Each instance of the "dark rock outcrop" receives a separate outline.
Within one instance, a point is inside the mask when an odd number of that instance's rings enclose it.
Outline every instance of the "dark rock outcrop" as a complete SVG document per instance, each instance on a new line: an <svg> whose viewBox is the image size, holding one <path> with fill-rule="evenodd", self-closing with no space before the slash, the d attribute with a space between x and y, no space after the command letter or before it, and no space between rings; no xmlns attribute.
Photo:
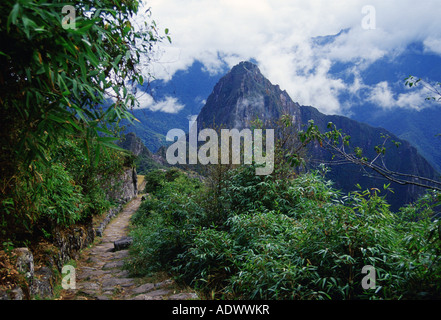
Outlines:
<svg viewBox="0 0 441 320"><path fill-rule="evenodd" d="M123 172L111 179L107 188L107 195L108 199L112 200L119 203L125 203L136 197L138 193L137 186L137 172L135 167L131 167L129 168L124 168Z"/></svg>
<svg viewBox="0 0 441 320"><path fill-rule="evenodd" d="M131 244L132 244L133 240L133 238L131 237L124 237L114 242L114 251L118 251L128 249Z"/></svg>
<svg viewBox="0 0 441 320"><path fill-rule="evenodd" d="M141 175L150 170L161 168L168 165L165 160L165 155L164 158L161 154L161 147L155 155L148 149L140 138L133 132L129 132L119 141L118 145L123 148L131 152L135 157L135 163L137 170Z"/></svg>
<svg viewBox="0 0 441 320"><path fill-rule="evenodd" d="M127 150L132 152L135 156L138 156L143 155L151 157L153 155L151 151L143 144L141 138L137 137L135 133L131 132L126 134L124 138L122 138L118 144L121 147Z"/></svg>

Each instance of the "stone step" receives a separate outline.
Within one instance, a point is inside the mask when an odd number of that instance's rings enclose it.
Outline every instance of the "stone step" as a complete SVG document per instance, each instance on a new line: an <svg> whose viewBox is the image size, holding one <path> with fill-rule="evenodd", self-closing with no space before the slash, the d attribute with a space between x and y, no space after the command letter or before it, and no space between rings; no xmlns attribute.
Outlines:
<svg viewBox="0 0 441 320"><path fill-rule="evenodd" d="M132 244L133 240L131 237L124 237L114 242L114 251L118 251L128 249L131 244Z"/></svg>
<svg viewBox="0 0 441 320"><path fill-rule="evenodd" d="M128 228L131 216L138 208L141 202L139 198L136 198L123 209L117 216L112 219L103 231L99 243L92 247L84 251L81 258L78 262L77 271L77 286L75 299L80 300L122 300L159 300L168 299L179 300L194 299L198 297L193 293L177 293L171 289L174 283L171 279L155 283L143 283L138 279L131 278L128 271L124 269L124 261L129 255L128 249L134 240L127 236ZM71 297L71 294L66 294L66 297Z"/></svg>

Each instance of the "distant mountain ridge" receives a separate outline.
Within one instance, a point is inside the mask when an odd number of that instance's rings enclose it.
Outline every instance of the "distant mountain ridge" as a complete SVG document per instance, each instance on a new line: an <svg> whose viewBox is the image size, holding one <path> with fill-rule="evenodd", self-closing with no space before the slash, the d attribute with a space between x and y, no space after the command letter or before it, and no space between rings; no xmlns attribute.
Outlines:
<svg viewBox="0 0 441 320"><path fill-rule="evenodd" d="M241 62L233 68L217 83L203 108L197 118L198 126L203 125L210 125L214 123L218 125L226 125L227 128L234 128L241 129L249 126L251 121L255 120L257 116L263 122L277 119L284 113L299 117L300 106L292 101L286 91L282 91L278 85L274 85L260 73L259 67L251 62Z"/></svg>
<svg viewBox="0 0 441 320"><path fill-rule="evenodd" d="M213 87L220 78L220 76L212 76L203 71L203 64L196 61L188 70L176 72L171 80L167 81L159 80L154 80L149 83L146 82L143 86L138 87L140 97L143 92L150 94L155 101L160 101L170 97L174 99L185 107L174 114L160 111L153 111L141 104L142 109L133 109L134 116L141 121L133 124L125 123L126 127L125 132L134 132L144 143L150 151L155 152L162 146L166 144L165 137L168 131L175 128L184 130L188 130L188 118L197 115L203 106L205 100L211 92Z"/></svg>
<svg viewBox="0 0 441 320"><path fill-rule="evenodd" d="M398 54L388 54L371 64L367 68L359 70L358 80L369 88L361 88L355 95L344 91L338 98L340 102L351 106L349 111L351 119L357 120L375 126L383 127L399 137L412 143L419 151L437 170L441 172L441 137L435 136L441 132L441 109L438 103L430 103L424 100L424 96L412 106L407 108L395 107L385 108L370 100L371 88L381 83L387 83L394 100L401 94L407 94L417 92L419 87L410 89L404 86L405 78L412 75L435 84L441 80L441 68L437 67L441 62L441 56L426 50L423 43L412 43L404 50ZM328 72L331 77L342 80L348 87L352 84L356 75L353 71L354 62L341 63L339 62L334 64ZM422 110L413 109L420 106L425 106ZM330 37L333 42L338 35Z"/></svg>
<svg viewBox="0 0 441 320"><path fill-rule="evenodd" d="M248 62L241 62L230 70L215 86L206 103L197 117L198 129L219 126L230 129L235 128L240 129L249 127L251 121L257 117L264 122L277 120L284 114L291 115L294 123L299 129L306 125L311 118L323 133L326 129L328 122L332 122L340 129L351 136L351 145L361 147L367 156L371 158L375 156L374 146L382 144L382 135L389 135L392 139L401 143L399 148L389 146L386 155L386 162L389 169L395 171L418 175L430 178L437 178L438 174L428 161L421 156L416 149L406 141L400 139L385 129L373 127L342 116L331 116L320 113L317 109L309 106L302 106L292 101L286 91L282 91L278 85L274 85L262 75L259 69L255 64ZM336 187L346 192L353 191L357 183L365 188L380 187L389 182L381 179L373 179L365 176L364 172L360 167L353 165L345 165L343 166L332 166L329 178L336 182ZM416 200L425 190L411 186L402 186L391 184L396 194L388 196L388 200L394 208ZM309 156L319 162L331 162L331 156L327 151L317 146L312 146L308 152Z"/></svg>
<svg viewBox="0 0 441 320"><path fill-rule="evenodd" d="M337 97L343 109L344 114L352 119L378 127L382 127L393 133L400 138L411 142L418 150L437 170L441 173L441 137L435 136L441 132L439 121L441 117L441 109L439 104L420 110L399 107L385 108L370 100L372 91L379 83L386 82L395 99L400 95L415 92L415 89L410 90L404 86L404 78L412 75L436 82L441 81L441 69L436 67L441 64L441 56L432 52L427 51L423 43L413 43L403 50L389 53L372 63L368 67L357 68L357 61L333 61L327 77L341 80L348 89L357 81L363 85L355 92L348 90L342 90ZM169 81L154 80L150 83L138 88L142 92L150 93L158 102L167 97L175 98L184 108L176 113L168 113L146 109L134 110L134 115L142 122L134 125L128 125L126 132L135 132L144 142L149 149L154 152L161 146L165 144L165 136L168 130L176 127L188 131L188 116L199 114L205 101L215 85L229 70L226 63L222 66L222 71L215 74L206 72L203 64L197 60L188 69L177 71ZM313 45L319 47L337 41L339 37L344 36L349 30L345 29L337 34L313 38ZM425 104L424 97L415 104Z"/></svg>

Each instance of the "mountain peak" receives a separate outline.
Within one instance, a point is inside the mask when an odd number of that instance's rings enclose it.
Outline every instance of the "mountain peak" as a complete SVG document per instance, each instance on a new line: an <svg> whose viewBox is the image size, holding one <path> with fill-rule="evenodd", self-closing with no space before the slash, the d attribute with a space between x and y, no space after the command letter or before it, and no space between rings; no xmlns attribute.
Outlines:
<svg viewBox="0 0 441 320"><path fill-rule="evenodd" d="M219 81L216 85L212 93L208 98L198 117L198 124L205 126L220 126L231 129L235 128L239 129L249 127L251 122L258 118L263 121L272 121L280 116L280 114L287 114L296 115L299 111L299 106L291 100L286 92L280 90L279 85L274 85L266 78L262 74L256 64L248 61L243 61L235 66L223 77Z"/></svg>
<svg viewBox="0 0 441 320"><path fill-rule="evenodd" d="M257 65L244 61L233 67L225 76L221 78L208 98L197 119L198 130L206 128L239 129L250 128L252 123L257 117L269 128L278 129L270 126L283 115L289 115L294 125L294 129L299 130L304 126L308 125L309 120L313 120L321 132L327 131L327 124L331 122L344 132L351 136L351 146L360 148L365 151L366 156L373 159L377 156L373 146L384 143L382 136L388 135L394 140L403 143L399 148L388 148L387 155L384 160L389 170L420 176L433 178L437 176L436 172L425 159L418 154L408 143L399 139L383 129L377 128L340 116L331 116L323 114L313 107L301 106L290 98L286 91L282 91L278 86L273 84L262 75ZM368 177L364 171L354 165L335 165L326 177L336 182L336 187L347 192L353 191L356 183L366 188L374 187L380 189L384 186L384 180ZM393 207L397 208L418 198L423 190L410 186L402 186L397 184L393 186L395 194L389 201ZM307 168L315 168L316 163L332 163L333 157L331 153L321 148L319 144L312 144L308 147L307 156L310 160Z"/></svg>
<svg viewBox="0 0 441 320"><path fill-rule="evenodd" d="M246 61L242 61L233 67L226 76L230 76L237 81L248 82L248 83L253 82L261 83L265 82L269 82L262 74L258 66L252 62Z"/></svg>
<svg viewBox="0 0 441 320"><path fill-rule="evenodd" d="M260 71L257 65L249 61L242 61L232 68L230 72L232 72L234 73L246 71L251 72L255 72L260 73Z"/></svg>

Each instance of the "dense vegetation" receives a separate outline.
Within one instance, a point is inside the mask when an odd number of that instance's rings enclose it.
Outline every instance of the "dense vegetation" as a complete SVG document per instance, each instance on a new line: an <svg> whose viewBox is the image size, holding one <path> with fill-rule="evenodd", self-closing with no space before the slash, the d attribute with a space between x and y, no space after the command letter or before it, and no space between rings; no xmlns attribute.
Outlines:
<svg viewBox="0 0 441 320"><path fill-rule="evenodd" d="M38 175L30 179L23 178L18 181L13 194L7 199L2 202L5 213L1 218L2 228L2 236L7 238L8 242L17 245L22 245L37 239L41 236L48 237L56 226L66 227L79 222L86 222L94 215L99 214L108 209L111 204L111 199L107 195L108 188L112 176L121 173L124 165L131 165L131 159L120 152L113 151L111 160L102 160L99 167L91 165L76 141L64 140L51 154L50 165L34 167Z"/></svg>
<svg viewBox="0 0 441 320"><path fill-rule="evenodd" d="M273 176L256 176L254 166L221 168L203 179L175 169L153 171L146 176L148 198L134 217L132 260L128 267L134 274L143 275L159 270L166 270L176 276L178 280L196 287L207 297L267 299L423 298L440 296L440 227L433 213L440 200L439 193L429 193L416 203L393 213L378 189L361 190L345 195L335 190L320 171L286 178L278 169ZM133 158L127 156L114 144L121 120L132 120L130 108L137 104L130 88L145 82L137 66L143 57L148 57L153 45L160 40L154 22L147 20L144 26L133 26L129 19L140 10L138 1L96 0L70 2L76 18L66 20L65 1L4 0L0 5L0 174L0 244L5 249L28 244L42 237L49 238L54 227L67 227L86 220L108 208L111 203L106 195L107 182L124 167L133 165ZM365 265L374 265L377 277L375 289L362 289L364 275L361 271Z"/></svg>
<svg viewBox="0 0 441 320"><path fill-rule="evenodd" d="M120 121L134 119L129 109L137 104L131 88L144 80L139 70L139 61L148 62L149 53L155 43L161 40L147 11L145 25L141 26L132 25L131 19L140 9L138 1L72 1L67 4L63 1L6 0L0 3L0 148L0 244L6 247L25 245L40 235L49 235L55 226L68 226L102 211L110 205L105 193L110 176L118 173L124 165L132 165L132 159L124 154L114 143L118 135Z"/></svg>
<svg viewBox="0 0 441 320"><path fill-rule="evenodd" d="M397 212L391 212L383 195L385 190L358 190L346 195L334 189L331 182L324 178L325 169L285 179L272 176L256 176L252 165L229 169L212 187L176 169L165 171L155 171L146 176L149 196L134 217L132 259L127 267L133 274L144 275L160 270L167 270L179 280L197 289L207 298L252 299L400 299L439 298L441 291L440 230L433 214L440 200L439 194L430 192L416 203L402 208ZM363 266L372 265L376 270L375 288L363 289L362 282L366 274L362 273Z"/></svg>

